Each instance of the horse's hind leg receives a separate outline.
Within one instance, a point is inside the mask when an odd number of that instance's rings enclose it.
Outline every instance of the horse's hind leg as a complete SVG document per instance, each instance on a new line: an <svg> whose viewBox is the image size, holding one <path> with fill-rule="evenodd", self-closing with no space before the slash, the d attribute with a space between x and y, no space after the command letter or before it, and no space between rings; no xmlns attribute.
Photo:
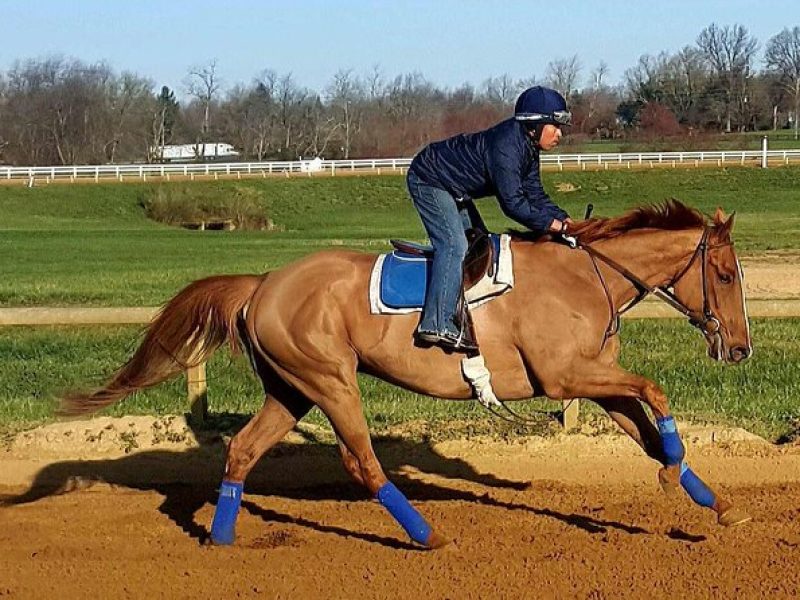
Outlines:
<svg viewBox="0 0 800 600"><path fill-rule="evenodd" d="M235 523L241 501L244 480L257 462L268 450L281 440L310 409L314 405L298 395L287 393L277 397L267 392L264 406L231 441L228 448L224 477L221 485L219 497L211 529L211 542L219 545L232 544L235 538Z"/></svg>
<svg viewBox="0 0 800 600"><path fill-rule="evenodd" d="M343 440L337 435L337 439L339 446L342 459L345 469L356 482L366 487L366 483L363 478L361 472L360 463L356 457L347 447Z"/></svg>
<svg viewBox="0 0 800 600"><path fill-rule="evenodd" d="M352 475L361 481L404 529L412 540L430 548L437 548L446 544L448 540L433 530L424 518L412 506L403 494L387 478L373 450L367 426L356 387L354 394L337 396L335 400L320 403L320 407L330 420L343 447L342 453L346 468L353 469ZM352 462L348 466L348 459L351 455L358 462L357 473Z"/></svg>
<svg viewBox="0 0 800 600"><path fill-rule="evenodd" d="M717 512L719 524L733 525L750 519L745 512L733 507L732 503L724 499L692 472L690 476L697 481L685 482L687 467L683 461L681 477L675 481L667 467L669 462L663 450L661 435L645 412L640 402L621 397L594 399L624 431L640 445L647 455L663 465L659 473L659 479L662 489L671 496L677 493L679 485L683 485L696 502L695 494L704 488L711 497L706 501L711 503L711 508Z"/></svg>

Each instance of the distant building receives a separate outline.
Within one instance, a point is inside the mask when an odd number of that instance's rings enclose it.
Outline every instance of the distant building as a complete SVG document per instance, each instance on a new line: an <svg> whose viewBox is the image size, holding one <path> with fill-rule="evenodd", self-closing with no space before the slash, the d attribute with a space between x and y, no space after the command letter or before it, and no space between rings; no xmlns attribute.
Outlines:
<svg viewBox="0 0 800 600"><path fill-rule="evenodd" d="M239 153L235 151L233 145L226 143L208 143L172 145L150 147L151 159L155 162L180 162L203 161L210 161L222 159L232 159L238 157Z"/></svg>
<svg viewBox="0 0 800 600"><path fill-rule="evenodd" d="M323 170L323 160L320 156L310 160L301 160L300 168L301 172L317 172Z"/></svg>

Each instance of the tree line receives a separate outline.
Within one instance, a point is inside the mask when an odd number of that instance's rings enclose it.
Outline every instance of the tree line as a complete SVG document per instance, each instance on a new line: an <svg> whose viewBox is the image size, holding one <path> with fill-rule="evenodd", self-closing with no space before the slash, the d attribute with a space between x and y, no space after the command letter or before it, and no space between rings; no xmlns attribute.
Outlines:
<svg viewBox="0 0 800 600"><path fill-rule="evenodd" d="M701 31L694 44L675 51L643 56L624 73L623 82L611 86L607 65L602 61L586 73L578 55L551 60L542 76L519 80L506 75L494 76L477 85L467 83L455 88L441 88L417 72L387 77L378 66L360 75L349 69L338 70L322 91L305 88L290 74L266 69L249 83L225 88L215 60L190 69L178 88L157 87L151 79L134 73L116 73L110 66L57 57L21 60L0 76L0 163L24 165L116 163L157 159L161 147L172 144L232 143L246 160L284 159L315 156L338 158L410 156L429 141L485 127L508 116L521 89L539 83L556 87L569 101L574 121L569 137L575 140L685 136L697 133L792 128L797 137L800 108L800 27L785 28L762 45L742 24L721 26L713 23Z"/></svg>

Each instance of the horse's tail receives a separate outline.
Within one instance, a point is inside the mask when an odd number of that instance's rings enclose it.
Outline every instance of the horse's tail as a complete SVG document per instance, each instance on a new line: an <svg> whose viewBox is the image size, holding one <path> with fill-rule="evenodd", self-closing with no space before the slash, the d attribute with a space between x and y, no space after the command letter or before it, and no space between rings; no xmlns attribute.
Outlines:
<svg viewBox="0 0 800 600"><path fill-rule="evenodd" d="M238 351L241 341L236 322L265 276L255 275L225 275L211 277L191 283L166 304L148 327L144 339L132 357L118 370L104 387L89 393L71 393L62 398L58 414L68 416L86 415L110 405L137 391L156 385L186 369L206 361L227 339L233 351Z"/></svg>

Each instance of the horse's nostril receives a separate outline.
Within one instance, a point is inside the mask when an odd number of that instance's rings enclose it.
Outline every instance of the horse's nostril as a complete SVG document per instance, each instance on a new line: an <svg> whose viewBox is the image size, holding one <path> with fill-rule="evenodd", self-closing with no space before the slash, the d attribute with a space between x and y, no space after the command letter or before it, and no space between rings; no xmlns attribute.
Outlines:
<svg viewBox="0 0 800 600"><path fill-rule="evenodd" d="M750 352L749 348L741 346L731 348L730 354L732 361L739 362L744 360L749 357Z"/></svg>

